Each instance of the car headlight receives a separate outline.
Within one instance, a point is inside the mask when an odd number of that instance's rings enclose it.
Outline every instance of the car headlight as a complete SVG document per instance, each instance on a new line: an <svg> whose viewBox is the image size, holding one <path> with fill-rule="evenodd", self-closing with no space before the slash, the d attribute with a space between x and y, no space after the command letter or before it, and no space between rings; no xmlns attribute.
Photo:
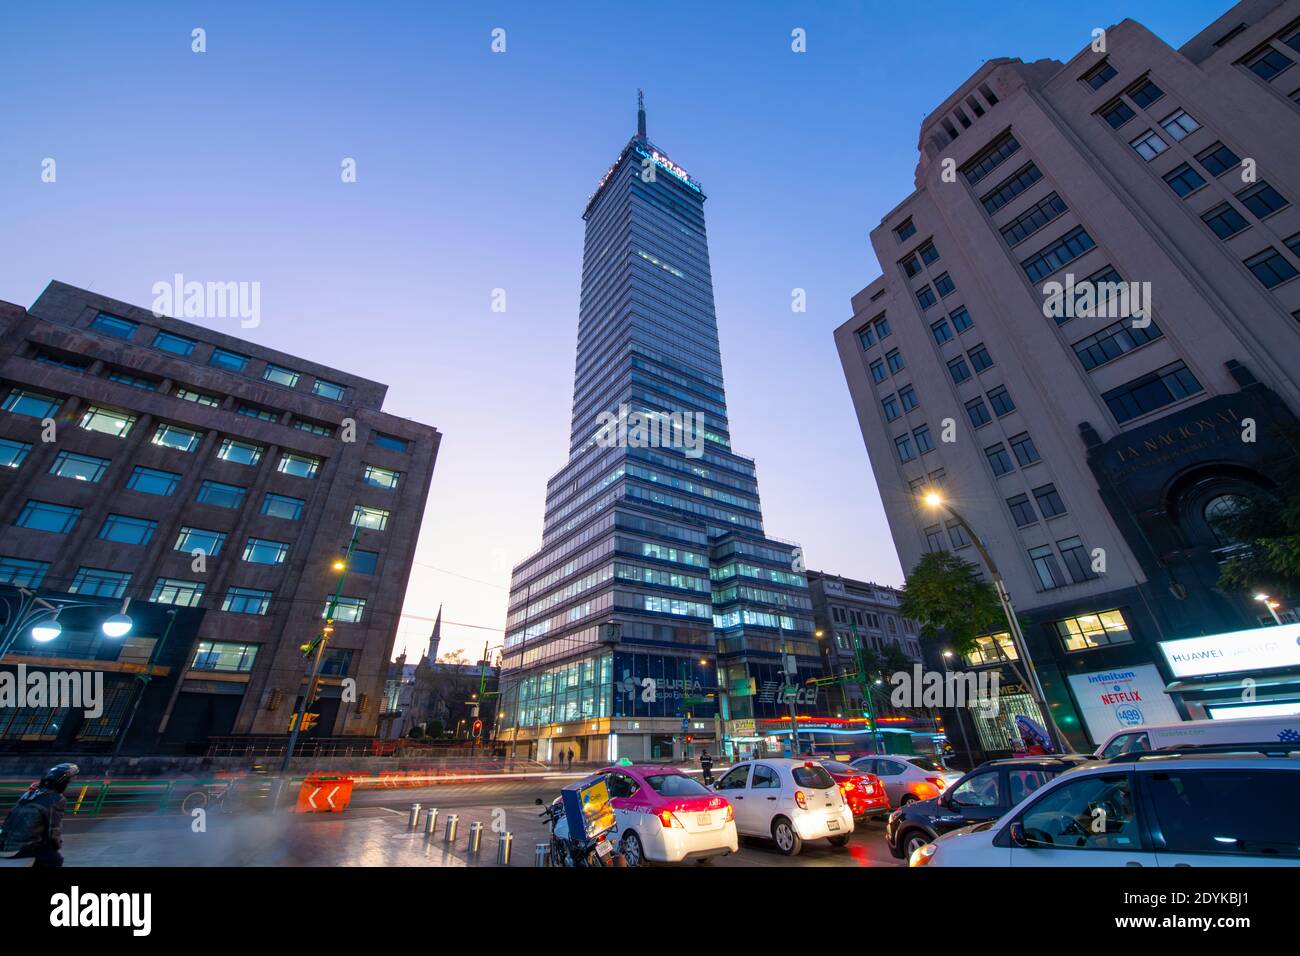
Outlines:
<svg viewBox="0 0 1300 956"><path fill-rule="evenodd" d="M914 851L909 859L909 867L919 867L928 865L937 851L937 846L933 843L927 843L918 848Z"/></svg>

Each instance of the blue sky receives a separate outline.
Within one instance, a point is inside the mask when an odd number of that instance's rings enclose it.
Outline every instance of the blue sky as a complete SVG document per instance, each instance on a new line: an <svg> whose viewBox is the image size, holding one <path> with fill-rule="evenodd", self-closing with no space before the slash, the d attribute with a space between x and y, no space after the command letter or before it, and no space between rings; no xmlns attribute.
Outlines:
<svg viewBox="0 0 1300 956"><path fill-rule="evenodd" d="M830 335L850 314L849 297L878 274L867 233L912 189L919 121L989 57L1067 59L1088 43L1091 30L1131 16L1176 46L1228 9L1226 0L1063 3L480 3L74 3L8 5L0 21L0 298L28 306L51 278L148 306L153 284L180 271L187 279L261 282L263 323L255 330L221 329L389 384L388 411L436 425L444 434L398 642L419 652L439 603L445 603L444 648L499 643L510 564L539 547L545 480L564 464L568 443L584 202L635 127L636 88L645 88L651 138L703 184L734 448L757 459L768 533L803 543L809 567L894 584L902 579ZM207 53L191 52L192 28L207 30ZM341 183L340 162L356 159L357 183ZM57 183L40 182L45 157L57 160ZM807 312L790 311L793 288L807 290ZM792 29L806 30L807 53L790 51ZM492 29L505 29L506 53L491 53ZM506 289L506 313L491 311L492 289Z"/></svg>

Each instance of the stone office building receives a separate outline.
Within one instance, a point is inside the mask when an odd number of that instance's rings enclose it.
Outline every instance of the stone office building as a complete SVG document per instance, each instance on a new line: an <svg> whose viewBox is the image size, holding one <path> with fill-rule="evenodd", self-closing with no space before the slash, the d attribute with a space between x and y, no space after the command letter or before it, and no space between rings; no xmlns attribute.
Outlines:
<svg viewBox="0 0 1300 956"><path fill-rule="evenodd" d="M1300 399L1300 165L1300 2L1246 0L1175 50L1132 19L1107 28L1103 51L1088 45L1066 62L990 59L922 122L915 189L870 235L883 274L852 298L854 315L834 335L895 542L907 571L928 551L948 548L980 564L964 531L921 497L935 489L984 537L1019 609L1032 621L1026 636L1058 723L1079 748L1126 722L1221 713L1240 696L1239 672L1183 682L1160 644L1254 628L1272 620L1252 597L1216 590L1219 566L1235 545L1215 532L1214 517L1238 507L1243 490L1271 488ZM1252 655L1261 705L1285 709L1300 706L1300 659ZM1006 641L991 634L972 663L997 667Z"/></svg>
<svg viewBox="0 0 1300 956"><path fill-rule="evenodd" d="M81 749L115 739L134 685L130 675L153 667L155 676L132 730L131 748L200 752L210 736L287 733L308 669L299 647L320 634L345 551L356 533L324 665L325 676L310 735L372 737L440 437L436 429L382 412L385 385L53 281L29 310L0 302L0 583L8 610L3 636L14 639L2 666L108 671L106 714L93 729L56 708L0 713L0 746ZM61 612L62 635L39 643L13 612L31 594L55 604L90 605ZM124 600L134 626L126 640L107 640L95 627L103 612L118 611Z"/></svg>

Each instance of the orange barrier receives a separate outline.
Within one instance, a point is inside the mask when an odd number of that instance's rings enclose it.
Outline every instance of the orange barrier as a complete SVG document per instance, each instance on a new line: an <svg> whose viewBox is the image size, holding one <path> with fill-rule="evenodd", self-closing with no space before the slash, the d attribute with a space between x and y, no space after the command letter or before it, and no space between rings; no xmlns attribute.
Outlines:
<svg viewBox="0 0 1300 956"><path fill-rule="evenodd" d="M350 777L330 776L319 774L311 774L305 778L299 793L295 809L299 813L316 812L342 812L349 804L353 789L353 781Z"/></svg>

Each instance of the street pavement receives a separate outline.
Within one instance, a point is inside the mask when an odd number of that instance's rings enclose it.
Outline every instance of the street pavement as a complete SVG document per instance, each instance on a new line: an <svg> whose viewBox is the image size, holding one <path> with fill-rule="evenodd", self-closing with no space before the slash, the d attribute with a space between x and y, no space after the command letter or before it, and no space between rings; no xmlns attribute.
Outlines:
<svg viewBox="0 0 1300 956"><path fill-rule="evenodd" d="M351 804L343 813L313 814L209 811L197 833L194 819L178 811L144 815L65 819L64 855L67 866L108 867L133 866L496 866L498 836L493 823L513 833L512 868L533 867L535 845L550 838L534 799L549 801L576 775L414 789L358 791ZM824 844L808 844L797 858L783 857L770 842L741 837L740 852L705 864L714 867L747 866L898 866L884 843L882 822L860 823L848 846L834 849ZM421 825L413 831L406 825L412 803L439 809L438 831L427 839ZM485 824L480 854L471 856L468 847L470 824L477 821ZM446 818L452 813L459 815L459 831L453 845L445 841ZM26 861L0 861L0 868L28 865Z"/></svg>

